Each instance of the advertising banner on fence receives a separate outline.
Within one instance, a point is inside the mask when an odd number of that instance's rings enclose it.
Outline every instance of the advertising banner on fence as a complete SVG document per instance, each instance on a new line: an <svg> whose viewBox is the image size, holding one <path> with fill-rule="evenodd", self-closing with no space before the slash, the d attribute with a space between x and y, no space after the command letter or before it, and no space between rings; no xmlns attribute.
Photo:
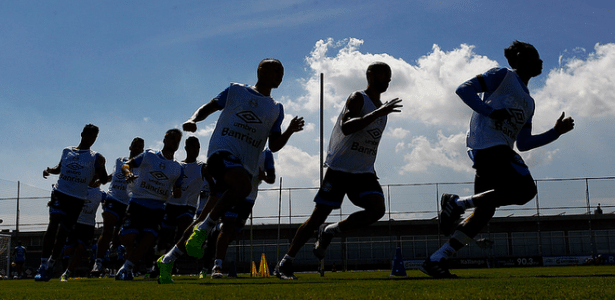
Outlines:
<svg viewBox="0 0 615 300"><path fill-rule="evenodd" d="M543 257L543 265L546 266L563 266L578 265L582 265L584 264L586 260L590 259L592 257L589 255L583 255L581 256L547 256Z"/></svg>

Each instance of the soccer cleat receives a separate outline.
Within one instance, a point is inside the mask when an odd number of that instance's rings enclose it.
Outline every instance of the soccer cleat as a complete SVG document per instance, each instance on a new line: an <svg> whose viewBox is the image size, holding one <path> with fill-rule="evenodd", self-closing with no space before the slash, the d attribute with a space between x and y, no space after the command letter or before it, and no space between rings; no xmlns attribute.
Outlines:
<svg viewBox="0 0 615 300"><path fill-rule="evenodd" d="M156 262L157 268L158 266L159 272L158 283L161 284L166 284L173 283L172 275L173 265L174 262L172 261L168 263L164 263L163 260L164 256L161 256Z"/></svg>
<svg viewBox="0 0 615 300"><path fill-rule="evenodd" d="M294 274L291 260L285 260L283 265L280 265L281 262L277 264L274 270L274 275L279 278L285 280L294 280L298 279Z"/></svg>
<svg viewBox="0 0 615 300"><path fill-rule="evenodd" d="M326 250L330 243L331 243L333 236L333 234L325 232L326 224L322 224L319 228L318 232L318 236L317 240L314 245L313 252L316 257L320 260L324 259L324 258L326 254Z"/></svg>
<svg viewBox="0 0 615 300"><path fill-rule="evenodd" d="M454 278L458 278L458 276L454 274L451 274L448 268L446 260L442 260L438 262L431 261L427 258L419 269L425 274L437 279L448 278L452 279Z"/></svg>
<svg viewBox="0 0 615 300"><path fill-rule="evenodd" d="M441 198L441 211L439 220L440 224L440 229L443 235L450 235L454 230L458 224L461 216L465 210L458 206L455 201L459 198L457 195L449 194L443 194Z"/></svg>
<svg viewBox="0 0 615 300"><path fill-rule="evenodd" d="M135 279L131 271L127 270L128 269L121 268L117 273L115 276L115 280L120 280L127 281Z"/></svg>
<svg viewBox="0 0 615 300"><path fill-rule="evenodd" d="M102 265L98 264L94 264L93 268L90 273L92 277L99 277L102 273Z"/></svg>
<svg viewBox="0 0 615 300"><path fill-rule="evenodd" d="M220 266L214 266L212 270L211 279L219 279L223 278L223 275L222 270Z"/></svg>
<svg viewBox="0 0 615 300"><path fill-rule="evenodd" d="M43 281L48 282L51 278L51 270L49 273L48 270L46 268L42 267L40 267L37 272L33 279L36 281Z"/></svg>
<svg viewBox="0 0 615 300"><path fill-rule="evenodd" d="M193 227L193 232L186 242L185 246L187 254L193 257L201 258L204 254L202 247L204 243L208 236L208 231L198 229L198 225Z"/></svg>
<svg viewBox="0 0 615 300"><path fill-rule="evenodd" d="M64 282L68 282L68 274L64 273L61 275L61 280L59 281Z"/></svg>

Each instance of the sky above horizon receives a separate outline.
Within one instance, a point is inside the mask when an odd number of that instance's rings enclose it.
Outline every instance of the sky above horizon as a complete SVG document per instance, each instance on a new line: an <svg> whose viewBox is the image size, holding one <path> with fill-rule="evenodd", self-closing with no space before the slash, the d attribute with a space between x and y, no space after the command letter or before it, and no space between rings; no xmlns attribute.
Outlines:
<svg viewBox="0 0 615 300"><path fill-rule="evenodd" d="M115 158L128 155L128 145L135 136L143 137L147 148L160 149L165 130L179 127L197 109L233 82L255 84L257 65L262 58L279 58L285 66L284 83L271 95L285 106L284 130L293 115L304 116L307 129L294 135L285 148L275 154L277 172L286 187L315 187L319 179L319 79L322 72L325 78L324 133L326 144L334 121L350 92L366 88L365 69L373 61L384 61L392 67L392 81L382 100L402 98L403 112L391 115L380 146L376 168L382 184L473 181L471 162L465 153L465 136L472 111L453 92L464 81L495 66L508 66L502 51L515 39L535 45L544 62L542 75L530 81L529 88L536 102L533 133L549 130L563 111L575 119L576 128L548 146L522 153L535 178L574 178L612 176L615 164L613 122L615 114L615 68L614 3L610 1L380 1L279 1L100 1L13 1L0 3L0 113L2 128L0 150L1 178L48 190L58 177L42 179L42 169L57 165L63 147L77 145L82 127L89 122L101 127L99 137L92 148L107 157L107 171L112 172ZM200 159L205 160L206 146L218 113L198 124L202 147ZM184 159L183 143L175 158Z"/></svg>

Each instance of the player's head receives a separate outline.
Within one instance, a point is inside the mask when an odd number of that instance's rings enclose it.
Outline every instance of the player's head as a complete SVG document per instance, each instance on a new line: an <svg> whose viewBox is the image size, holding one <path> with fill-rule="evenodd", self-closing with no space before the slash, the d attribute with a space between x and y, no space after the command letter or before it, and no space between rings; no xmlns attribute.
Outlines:
<svg viewBox="0 0 615 300"><path fill-rule="evenodd" d="M540 75L542 71L542 65L543 61L541 60L538 52L533 45L515 40L511 45L504 50L505 57L507 58L508 62L512 69L516 70L518 74L521 73L533 77Z"/></svg>
<svg viewBox="0 0 615 300"><path fill-rule="evenodd" d="M83 129L81 133L81 137L82 139L81 144L88 147L92 146L96 140L97 137L99 132L99 128L96 126L92 124L86 124Z"/></svg>
<svg viewBox="0 0 615 300"><path fill-rule="evenodd" d="M374 62L368 66L366 73L368 83L368 87L369 87L380 93L385 92L388 88L389 84L391 80L391 69L389 65L383 62Z"/></svg>
<svg viewBox="0 0 615 300"><path fill-rule="evenodd" d="M178 150L181 141L182 135L182 131L176 128L175 128L168 130L165 134L163 142L164 146L164 149L173 151L174 152Z"/></svg>
<svg viewBox="0 0 615 300"><path fill-rule="evenodd" d="M258 81L265 84L269 85L273 88L277 88L281 83L283 79L284 72L284 68L280 60L271 58L266 58L261 61L258 66L257 73Z"/></svg>
<svg viewBox="0 0 615 300"><path fill-rule="evenodd" d="M144 150L144 139L140 137L134 137L129 147L129 149L131 153L131 157L133 157L143 152Z"/></svg>
<svg viewBox="0 0 615 300"><path fill-rule="evenodd" d="M191 136L186 139L185 144L185 150L188 158L195 158L199 155L200 149L200 142L198 138L194 136Z"/></svg>

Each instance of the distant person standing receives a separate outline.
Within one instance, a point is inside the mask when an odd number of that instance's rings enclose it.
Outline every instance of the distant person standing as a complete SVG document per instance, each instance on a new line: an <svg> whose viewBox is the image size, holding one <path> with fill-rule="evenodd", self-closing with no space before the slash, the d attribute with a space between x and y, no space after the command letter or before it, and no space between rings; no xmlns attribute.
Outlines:
<svg viewBox="0 0 615 300"><path fill-rule="evenodd" d="M363 91L355 91L348 98L334 126L325 163L328 167L321 186L314 200L315 207L310 218L299 227L286 254L275 267L274 274L281 279L296 279L292 265L294 259L303 245L311 238L315 230L318 230L318 238L313 250L316 257L321 260L325 257L326 251L334 235L366 227L380 219L385 213L384 195L375 172L374 165L379 144L386 125L389 113L400 112L401 99L396 98L385 103L381 103L381 96L388 88L392 74L390 67L383 62L376 62L369 65L366 72L367 88ZM323 224L332 211L340 208L345 194L354 205L364 209L350 215L342 221L327 225Z"/></svg>
<svg viewBox="0 0 615 300"><path fill-rule="evenodd" d="M61 159L57 166L51 168L47 168L42 172L45 179L51 174L60 175L52 191L49 211L50 217L48 226L44 236L41 257L41 264L35 276L35 281L50 281L54 262L60 255L68 233L72 230L87 198L89 184L96 174L102 184L108 182L108 175L105 166L105 158L100 154L90 149L97 139L99 128L91 124L85 125L81 134L81 143L76 147L68 147L63 150Z"/></svg>
<svg viewBox="0 0 615 300"><path fill-rule="evenodd" d="M135 137L132 141L129 147L130 152L129 157L120 157L116 159L115 169L109 179L111 182L103 204L103 231L98 239L95 256L95 262L92 271L93 275L98 276L103 272L103 262L111 241L116 249L119 245L118 233L129 202L128 188L128 184L122 171L122 167L124 163L140 154L144 152L144 140L139 137Z"/></svg>
<svg viewBox="0 0 615 300"><path fill-rule="evenodd" d="M202 246L211 230L228 209L242 201L251 193L251 178L257 175L258 158L267 143L272 152L280 150L287 142L293 133L303 130L304 118L294 117L286 131L282 133L281 126L284 116L283 106L271 97L271 91L281 84L285 70L278 59L264 59L259 64L257 71L257 83L253 86L233 83L216 97L199 108L182 126L185 131L194 132L197 128L196 123L204 120L214 112L222 110L210 140L208 151L208 169L216 184L216 190L224 192L207 216L198 216L205 219L193 227L192 233L186 242L185 249L188 255L195 257L203 257ZM172 283L171 272L174 260L184 252L179 246L158 260L160 271L159 283Z"/></svg>
<svg viewBox="0 0 615 300"><path fill-rule="evenodd" d="M126 180L129 184L130 201L120 234L120 241L126 248L126 260L115 276L115 280L133 280L133 268L153 246L158 235L164 214L164 208L168 198L172 196L177 198L181 196L181 186L184 175L182 166L174 158L174 154L178 150L183 133L178 129L170 129L165 134L163 141L163 149L159 151L149 149L135 157L128 160L122 167L122 171Z"/></svg>
<svg viewBox="0 0 615 300"><path fill-rule="evenodd" d="M603 212L600 206L600 204L599 202L594 212L595 215L599 215L603 214Z"/></svg>
<svg viewBox="0 0 615 300"><path fill-rule="evenodd" d="M474 195L462 197L450 194L443 194L441 200L440 227L443 233L450 236L449 240L423 263L421 271L434 278L457 278L449 270L447 261L458 251L470 242L491 219L499 206L524 205L534 198L537 192L537 188L528 168L520 156L512 149L515 143L519 151L527 151L548 144L574 128L574 121L562 114L555 124L554 128L538 135L532 135L532 122L535 106L534 100L530 95L527 86L530 79L542 73L542 61L537 50L531 44L515 41L504 52L511 68L494 68L465 82L457 88L456 93L474 111L471 120L467 140L468 153L473 162L473 167L476 171ZM474 208L473 214L463 222L458 224L462 214L469 208ZM483 92L483 99L478 97Z"/></svg>
<svg viewBox="0 0 615 300"><path fill-rule="evenodd" d="M23 265L24 265L27 253L26 247L23 246L21 241L17 241L17 245L14 249L12 254L15 265L18 278L21 279L23 278Z"/></svg>

